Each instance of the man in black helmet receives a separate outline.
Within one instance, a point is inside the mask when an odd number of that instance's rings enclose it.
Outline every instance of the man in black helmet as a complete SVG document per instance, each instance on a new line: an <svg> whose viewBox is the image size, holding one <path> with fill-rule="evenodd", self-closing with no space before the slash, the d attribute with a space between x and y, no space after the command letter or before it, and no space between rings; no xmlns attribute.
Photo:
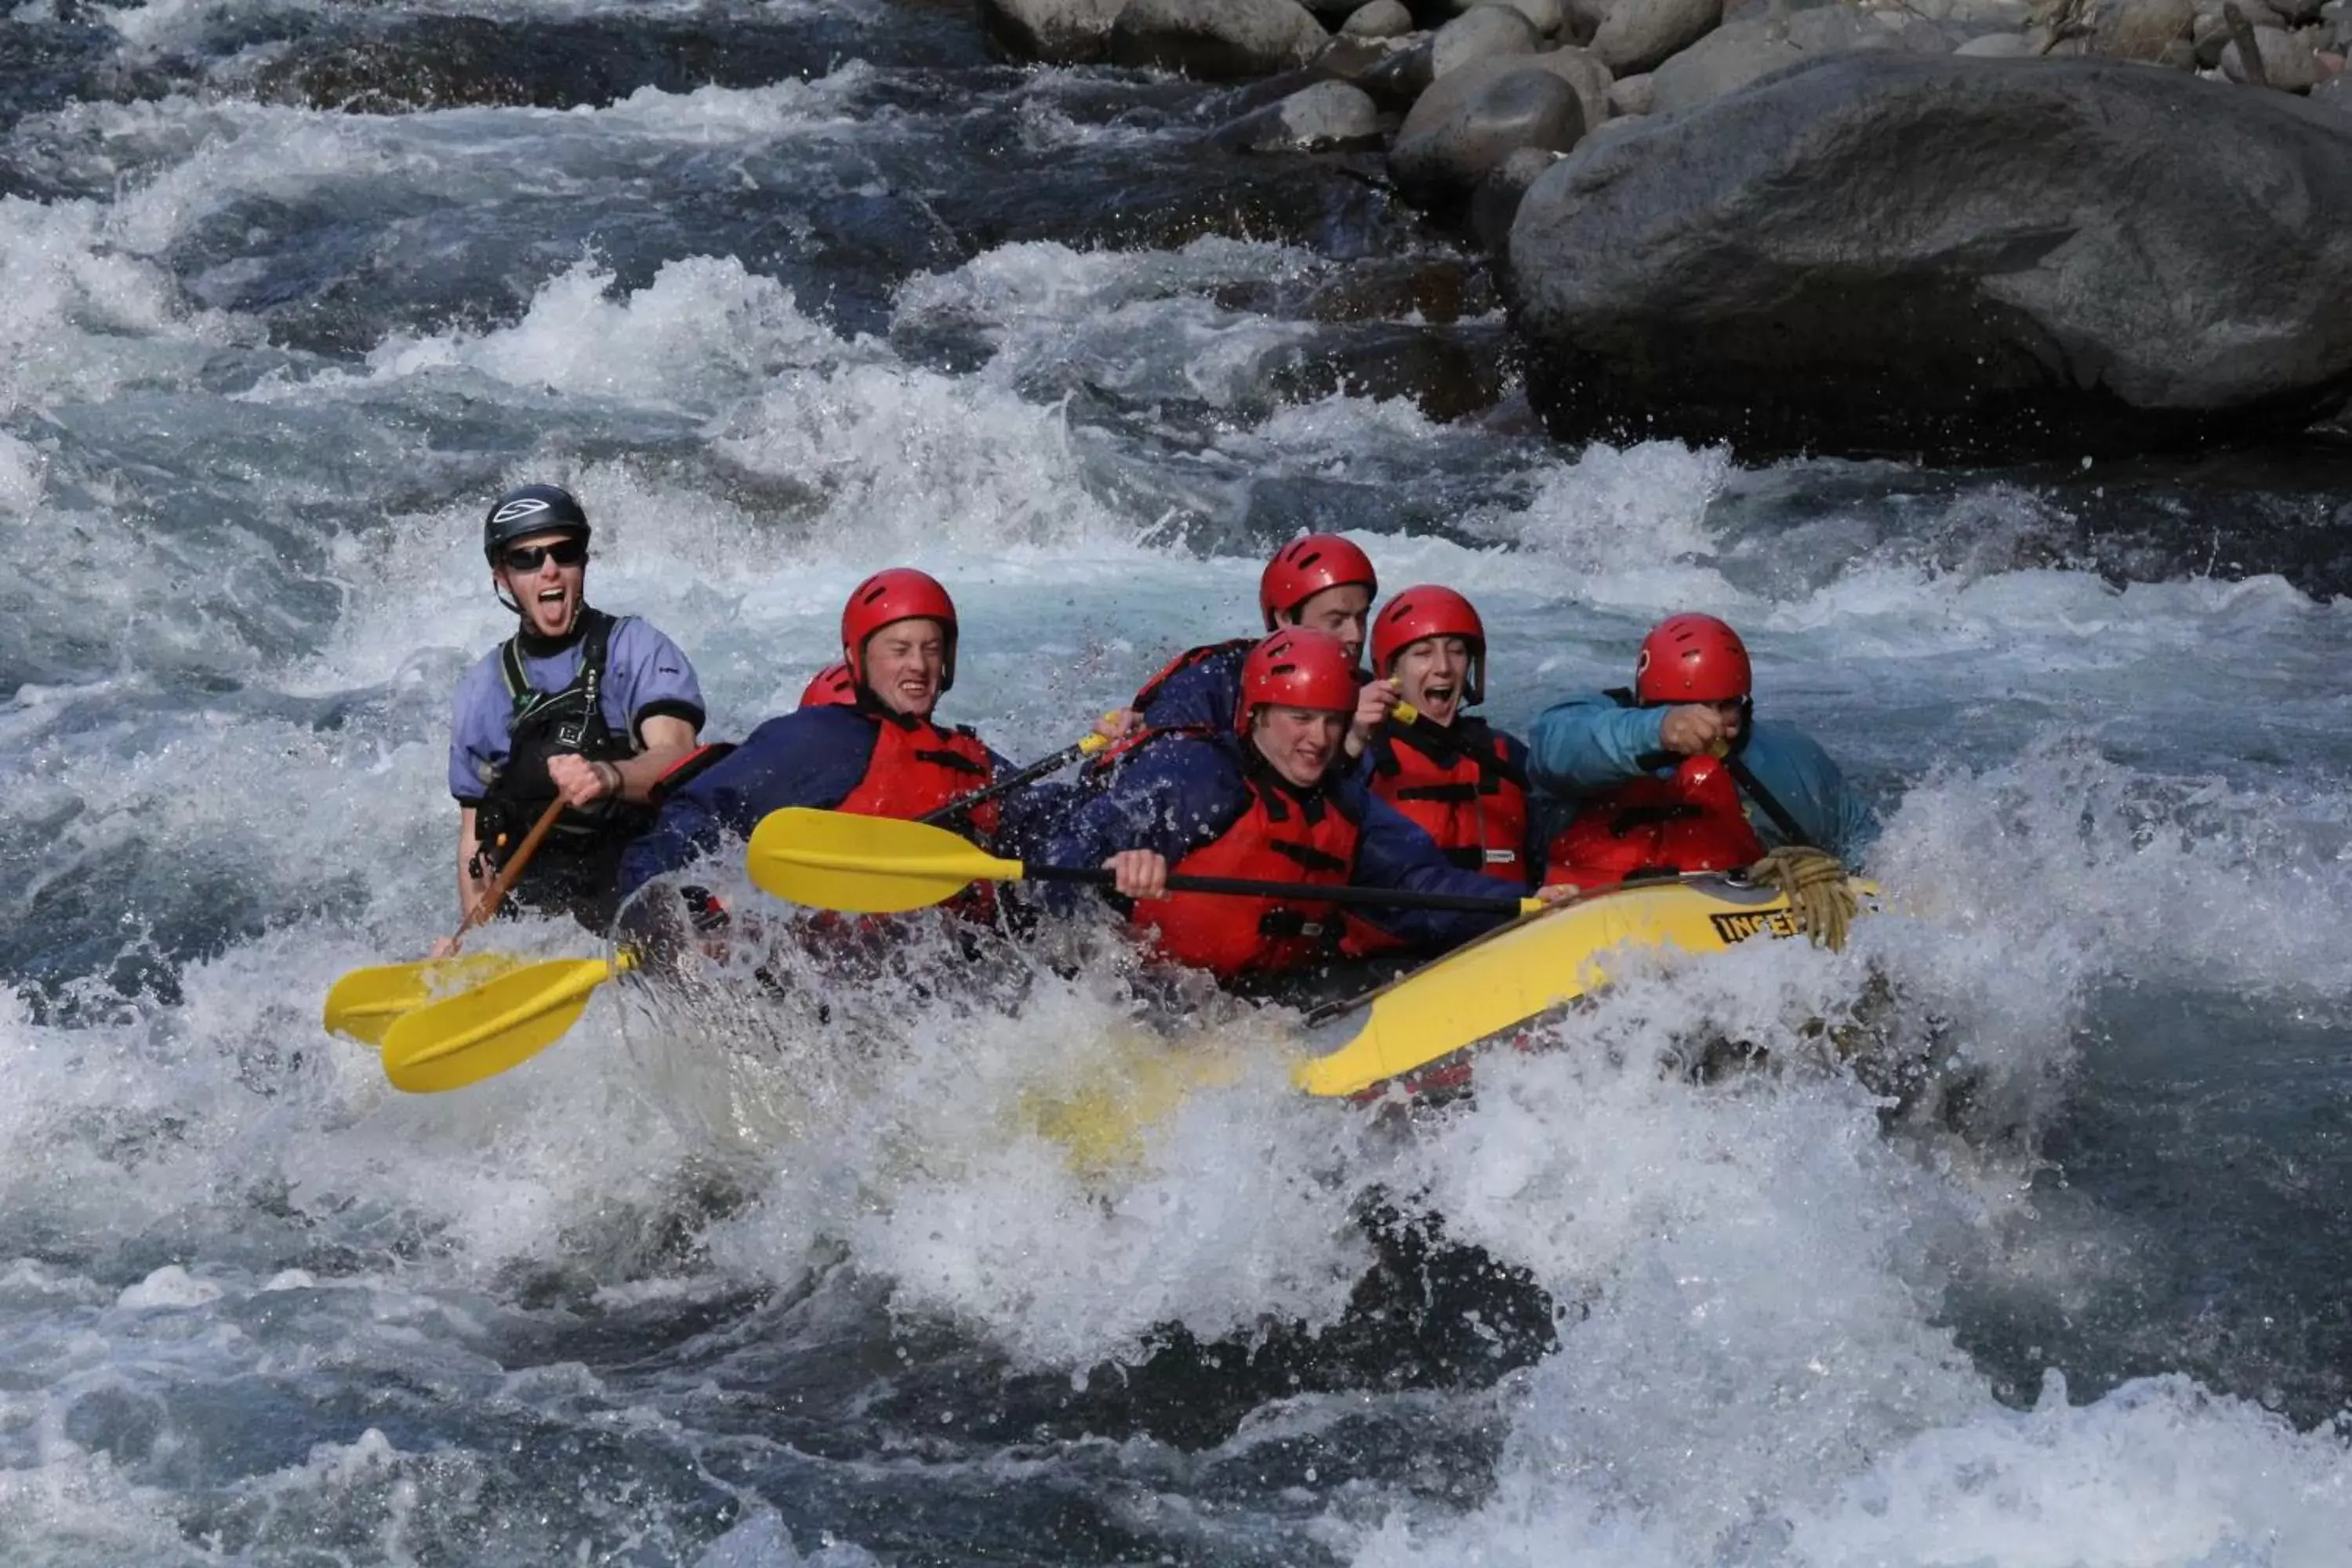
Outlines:
<svg viewBox="0 0 2352 1568"><path fill-rule="evenodd" d="M568 807L525 869L514 893L520 902L570 913L593 929L608 925L615 908L620 853L653 819L646 805L651 786L694 749L706 713L695 670L677 645L640 618L605 615L583 601L591 525L575 498L554 485L527 485L502 496L485 520L484 546L499 596L520 619L517 633L469 669L457 692L448 783L461 808L458 872L461 910L470 910L486 893L502 858L520 845L548 804L560 796Z"/></svg>

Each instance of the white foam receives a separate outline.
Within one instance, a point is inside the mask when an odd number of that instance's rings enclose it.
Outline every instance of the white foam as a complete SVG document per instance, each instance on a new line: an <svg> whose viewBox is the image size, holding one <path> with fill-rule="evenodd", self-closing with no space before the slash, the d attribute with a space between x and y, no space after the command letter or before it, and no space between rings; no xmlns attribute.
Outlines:
<svg viewBox="0 0 2352 1568"><path fill-rule="evenodd" d="M2084 1407L2068 1404L2063 1379L2052 1378L2032 1412L1992 1411L1966 1425L1927 1432L1880 1456L1822 1508L1796 1513L1790 1559L1828 1568L1903 1560L1927 1563L1995 1562L2016 1568L2053 1568L2087 1562L2137 1565L2231 1563L2340 1563L2352 1548L2352 1450L2336 1432L2297 1433L2286 1421L2245 1401L2213 1395L2179 1376L2135 1382Z"/></svg>
<svg viewBox="0 0 2352 1568"><path fill-rule="evenodd" d="M204 354L231 335L223 318L183 309L169 272L116 239L114 214L91 201L37 202L0 195L0 416L20 406L54 398L104 398L131 379L193 373ZM13 505L26 481L14 458L0 467Z"/></svg>
<svg viewBox="0 0 2352 1568"><path fill-rule="evenodd" d="M772 279L749 274L739 259L699 258L666 263L646 288L615 300L612 274L593 262L581 262L541 287L520 322L475 338L461 331L423 340L392 338L369 353L373 379L381 384L463 366L509 384L584 397L604 397L708 410L787 370L840 355L851 347L799 311L789 290ZM289 386L269 395L278 397L304 395Z"/></svg>
<svg viewBox="0 0 2352 1568"><path fill-rule="evenodd" d="M1724 489L1731 472L1731 455L1722 447L1696 449L1671 441L1646 441L1622 449L1594 442L1579 456L1544 469L1535 497L1523 508L1490 508L1465 518L1464 527L1475 535L1507 542L1563 574L1558 584L1606 603L1673 604L1683 609L1721 609L1737 604L1707 563L1719 545L1708 524L1708 507Z"/></svg>
<svg viewBox="0 0 2352 1568"><path fill-rule="evenodd" d="M116 1307L127 1310L184 1309L205 1305L219 1300L223 1293L220 1285L194 1277L178 1265L158 1268L136 1285L125 1289L117 1299Z"/></svg>
<svg viewBox="0 0 2352 1568"><path fill-rule="evenodd" d="M4 432L0 432L0 510L22 517L29 516L41 502L46 493L45 457L33 446Z"/></svg>

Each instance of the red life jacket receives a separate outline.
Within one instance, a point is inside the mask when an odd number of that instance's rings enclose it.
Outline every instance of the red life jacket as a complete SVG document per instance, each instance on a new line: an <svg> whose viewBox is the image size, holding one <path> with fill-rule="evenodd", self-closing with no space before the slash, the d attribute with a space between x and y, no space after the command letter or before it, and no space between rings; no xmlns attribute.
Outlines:
<svg viewBox="0 0 2352 1568"><path fill-rule="evenodd" d="M1409 727L1389 724L1372 741L1370 791L1427 832L1451 862L1523 889L1530 885L1533 869L1525 864L1528 814L1525 772L1512 763L1505 739L1478 719L1458 719L1448 733L1464 742L1460 748L1428 751ZM1403 951L1410 944L1359 916L1349 915L1342 950L1351 957L1368 957Z"/></svg>
<svg viewBox="0 0 2352 1568"><path fill-rule="evenodd" d="M1423 828L1454 864L1524 888L1532 870L1524 864L1528 817L1526 773L1512 762L1507 740L1478 719L1460 719L1449 732L1462 743L1459 750L1428 749L1408 726L1386 725L1373 742L1370 792Z"/></svg>
<svg viewBox="0 0 2352 1568"><path fill-rule="evenodd" d="M1130 705L1138 713L1147 710L1166 682L1178 672L1212 659L1239 655L1244 656L1256 645L1254 639L1241 638L1189 648L1177 656L1139 689ZM1192 731L1192 726L1171 726L1165 729L1141 731L1088 761L1081 770L1082 779L1097 784L1108 778L1117 761L1157 735Z"/></svg>
<svg viewBox="0 0 2352 1568"><path fill-rule="evenodd" d="M1646 777L1620 785L1590 799L1549 846L1546 885L1566 882L1587 890L1616 884L1637 873L1677 873L1726 870L1751 864L1764 855L1765 848L1748 820L1731 775L1713 757L1685 759L1668 778Z"/></svg>
<svg viewBox="0 0 2352 1568"><path fill-rule="evenodd" d="M1328 903L1194 893L1177 893L1134 905L1132 921L1151 933L1159 952L1180 962L1207 970L1224 980L1297 970L1332 952L1340 931L1338 911ZM1319 789L1301 794L1273 779L1249 778L1250 807L1215 840L1182 857L1171 872L1340 886L1349 883L1355 863L1360 826Z"/></svg>
<svg viewBox="0 0 2352 1568"><path fill-rule="evenodd" d="M835 808L845 813L912 820L940 809L991 784L993 761L973 731L964 728L946 729L923 720L890 712L861 710L876 721L876 740L864 778ZM992 801L972 808L969 815L971 830L984 837L994 832L998 822L998 804Z"/></svg>

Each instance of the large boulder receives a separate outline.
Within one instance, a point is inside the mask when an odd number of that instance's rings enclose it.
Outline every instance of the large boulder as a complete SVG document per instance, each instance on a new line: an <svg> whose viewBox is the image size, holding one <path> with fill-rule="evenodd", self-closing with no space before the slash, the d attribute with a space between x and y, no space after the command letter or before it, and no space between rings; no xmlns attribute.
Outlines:
<svg viewBox="0 0 2352 1568"><path fill-rule="evenodd" d="M1438 79L1474 59L1502 56L1524 56L1537 53L1541 40L1534 26L1518 10L1500 5L1479 5L1451 20L1436 31L1431 45L1431 76Z"/></svg>
<svg viewBox="0 0 2352 1568"><path fill-rule="evenodd" d="M1526 60L1493 58L1474 62L1441 79L1414 104L1389 149L1390 174L1406 199L1425 209L1449 213L1463 210L1483 180L1522 147L1561 153L1573 146L1585 129L1581 102L1573 86L1558 74Z"/></svg>
<svg viewBox="0 0 2352 1568"><path fill-rule="evenodd" d="M1946 51L1949 43L1937 28L1898 13L1860 13L1840 5L1796 12L1780 30L1761 16L1727 23L1667 60L1654 75L1652 112L1678 112L1735 91L1776 70L1846 49L1908 49L1931 53Z"/></svg>
<svg viewBox="0 0 2352 1568"><path fill-rule="evenodd" d="M1723 19L1724 0L1615 0L1591 38L1591 48L1615 76L1649 71L1714 29Z"/></svg>
<svg viewBox="0 0 2352 1568"><path fill-rule="evenodd" d="M1113 23L1125 0L979 0L979 12L984 34L1000 49L1016 58L1064 65L1097 62L1108 56Z"/></svg>
<svg viewBox="0 0 2352 1568"><path fill-rule="evenodd" d="M1297 0L1126 0L1112 26L1108 53L1111 61L1121 66L1171 69L1204 80L1243 80L1305 65L1328 44L1328 33Z"/></svg>
<svg viewBox="0 0 2352 1568"><path fill-rule="evenodd" d="M1529 396L1564 438L1631 428L1759 448L2006 454L2142 450L2299 427L2352 396L2352 311L2343 308L2343 279L2352 276L2352 163L2333 116L2283 94L2249 92L2173 72L2103 60L2019 62L1864 52L1800 68L1696 110L1580 146L1525 195L1508 240L1514 322L1527 343Z"/></svg>

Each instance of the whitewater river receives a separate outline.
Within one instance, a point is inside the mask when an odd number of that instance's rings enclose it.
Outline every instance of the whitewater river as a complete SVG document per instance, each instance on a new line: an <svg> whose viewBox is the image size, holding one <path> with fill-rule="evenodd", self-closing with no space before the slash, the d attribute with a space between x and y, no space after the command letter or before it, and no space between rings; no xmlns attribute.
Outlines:
<svg viewBox="0 0 2352 1568"><path fill-rule="evenodd" d="M362 1563L2311 1564L2352 1563L2352 546L2347 466L2315 448L2204 462L1969 472L1544 440L1513 394L1490 280L1344 161L1238 160L1193 147L1233 100L1169 79L992 64L965 5L929 0L674 5L0 1L0 1562ZM570 483L597 524L591 600L652 617L695 657L723 737L793 701L861 574L913 561L948 581L964 610L963 672L948 709L1017 757L1062 744L1180 645L1247 629L1258 560L1302 525L1352 530L1392 585L1439 578L1473 594L1494 631L1491 712L1521 724L1553 693L1622 681L1642 629L1680 608L1727 616L1757 649L1761 710L1812 727L1888 816L1873 869L1899 898L1842 956L1762 943L1686 971L1641 966L1552 1053L1494 1063L1476 1106L1402 1131L1283 1087L1284 1013L1209 1012L1202 1027L1244 1065L1101 1170L1076 1169L1038 1107L1055 1083L1115 1073L1141 1026L1119 966L956 965L931 943L817 1020L605 995L543 1057L464 1093L411 1099L316 1021L324 988L352 966L414 956L453 920L446 702L459 671L508 629L478 553L480 514L504 485ZM1767 1046L1780 1069L1698 1083L1673 1064L1716 1036ZM574 929L525 921L490 944L551 955L600 950ZM1825 1052L1814 1019L1869 1047L1859 1072Z"/></svg>

